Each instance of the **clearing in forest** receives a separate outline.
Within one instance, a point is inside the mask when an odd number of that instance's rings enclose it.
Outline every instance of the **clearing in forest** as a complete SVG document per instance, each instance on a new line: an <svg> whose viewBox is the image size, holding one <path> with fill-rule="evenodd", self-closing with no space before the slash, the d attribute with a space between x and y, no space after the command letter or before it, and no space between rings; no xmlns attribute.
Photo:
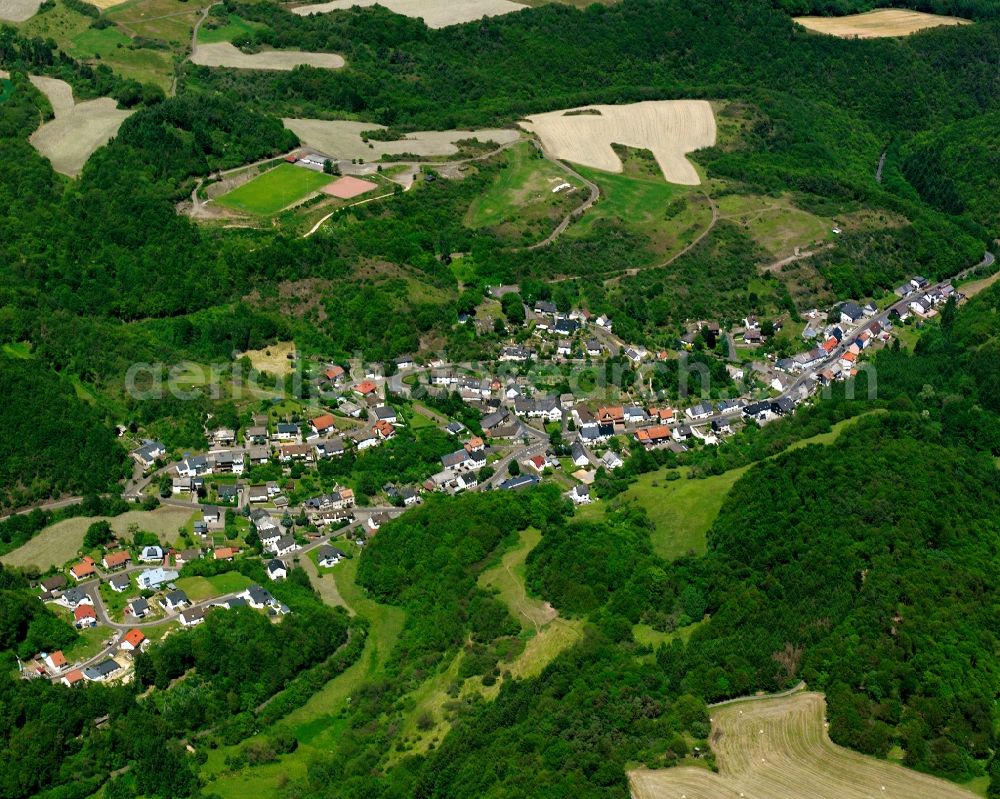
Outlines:
<svg viewBox="0 0 1000 799"><path fill-rule="evenodd" d="M480 19L486 16L497 16L524 9L524 5L506 0L332 0L328 2L302 6L292 9L293 13L304 16L348 9L352 7L368 7L378 4L397 14L414 18L421 18L429 28L440 28Z"/></svg>
<svg viewBox="0 0 1000 799"><path fill-rule="evenodd" d="M237 358L248 357L255 370L277 376L285 376L293 371L295 348L294 342L277 342L261 349L255 350L249 350L240 354Z"/></svg>
<svg viewBox="0 0 1000 799"><path fill-rule="evenodd" d="M303 200L331 182L330 175L285 163L282 163L217 199L217 203L235 210L257 215L267 215L274 214L294 204Z"/></svg>
<svg viewBox="0 0 1000 799"><path fill-rule="evenodd" d="M383 156L402 156L408 154L425 157L437 156L448 157L459 153L459 142L474 139L483 142L495 142L502 145L516 141L520 135L518 131L511 129L498 129L427 131L406 133L404 138L393 141L364 140L361 133L386 129L374 123L339 120L325 120L298 118L284 118L284 125L298 136L304 147L315 149L337 159L363 159L367 161L379 160Z"/></svg>
<svg viewBox="0 0 1000 799"><path fill-rule="evenodd" d="M716 143L716 123L710 102L698 100L678 100L674 101L648 101L625 105L597 105L533 115L520 123L523 128L538 135L547 151L555 157L609 172L623 172L623 163L613 144L651 151L667 181L683 185L697 185L701 182L698 173L685 155L693 151Z"/></svg>
<svg viewBox="0 0 1000 799"><path fill-rule="evenodd" d="M580 640L582 625L579 620L568 620L561 618L555 608L543 600L528 596L525 585L526 560L528 555L541 540L541 533L534 527L519 532L517 546L505 553L499 564L483 572L477 581L481 587L494 589L521 625L526 635L530 636L522 653L506 667L514 677L521 678L538 675L561 651Z"/></svg>
<svg viewBox="0 0 1000 799"><path fill-rule="evenodd" d="M344 58L338 54L295 50L267 50L251 54L244 53L230 42L213 42L204 44L199 43L191 54L191 61L200 66L258 70L289 71L301 65L319 68L336 69L342 68L345 64Z"/></svg>
<svg viewBox="0 0 1000 799"><path fill-rule="evenodd" d="M810 30L843 38L877 38L905 36L921 30L942 26L949 26L971 24L970 20L915 11L894 8L875 10L859 14L837 17L826 17L806 16L793 18L795 22Z"/></svg>
<svg viewBox="0 0 1000 799"><path fill-rule="evenodd" d="M61 80L31 75L31 82L48 97L54 112L54 119L45 123L31 135L30 142L40 154L48 158L57 172L73 177L77 176L91 155L117 133L121 125L134 111L128 110L119 110L115 101L107 97L76 104L69 84Z"/></svg>
<svg viewBox="0 0 1000 799"><path fill-rule="evenodd" d="M872 799L876 797L905 797L909 799L970 799L975 795L955 784L837 746L830 740L826 729L824 696L818 693L800 692L788 696L746 700L712 708L711 744L717 760L718 775L697 765L658 770L640 769L629 772L631 795L637 799L664 799L684 796L688 799L737 799L744 796L759 799L789 799L794 796L815 799Z"/></svg>

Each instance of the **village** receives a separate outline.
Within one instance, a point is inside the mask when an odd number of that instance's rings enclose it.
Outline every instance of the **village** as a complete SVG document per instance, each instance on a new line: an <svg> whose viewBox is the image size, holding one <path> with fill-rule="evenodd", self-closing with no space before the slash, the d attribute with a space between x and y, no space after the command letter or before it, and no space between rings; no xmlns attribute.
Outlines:
<svg viewBox="0 0 1000 799"><path fill-rule="evenodd" d="M692 447L714 446L748 424L764 424L790 414L829 384L858 375L865 353L888 343L897 324L934 318L948 298L963 299L949 283L933 285L916 275L884 307L847 301L830 310L805 313L801 351L787 357L755 352L781 328L782 320L763 322L749 315L728 331L711 321L693 323L671 351L652 352L617 338L611 319L577 310L562 313L547 300L525 307L524 331L504 346L494 368L404 357L387 366L317 362L310 378L322 405L309 410L253 414L242 429L205 427L209 445L201 452L170 453L161 442L146 439L132 453L136 471L124 494L129 500L156 495L164 505L191 510L191 518L175 544L139 536L118 538L38 580L38 597L92 638L94 651L71 663L62 652L43 652L21 666L23 676L72 684L133 679L133 655L173 630L202 624L207 614L245 606L267 615L275 624L292 611L271 592L298 564L314 572L332 569L359 551L381 525L435 494L522 489L545 481L556 482L575 505L591 504L594 479L623 467L633 448L683 453ZM349 479L326 482L327 490L308 492L323 464L390 444L406 430L432 428L454 444L418 482L387 484L360 500ZM676 407L648 388L657 369L679 369L699 341L711 347L725 341L733 355L725 369L739 391L735 396L715 395L693 375L694 396ZM567 364L590 370L604 358L624 362L639 375L631 385L595 388L563 380ZM254 582L238 568L248 558L262 564L264 579ZM215 563L208 577L186 575L185 565ZM463 413L438 411L447 397L459 398Z"/></svg>

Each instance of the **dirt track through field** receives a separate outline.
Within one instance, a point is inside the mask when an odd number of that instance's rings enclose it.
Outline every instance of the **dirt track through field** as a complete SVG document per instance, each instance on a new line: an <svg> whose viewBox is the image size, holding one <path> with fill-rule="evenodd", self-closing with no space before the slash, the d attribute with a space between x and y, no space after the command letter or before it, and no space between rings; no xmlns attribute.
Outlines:
<svg viewBox="0 0 1000 799"><path fill-rule="evenodd" d="M302 64L318 68L338 69L346 65L343 56L331 53L310 52L295 50L269 50L247 55L229 42L207 44L197 44L190 58L193 63L202 66L260 70L289 71Z"/></svg>
<svg viewBox="0 0 1000 799"><path fill-rule="evenodd" d="M348 9L352 7L367 7L378 4L400 15L415 18L422 18L429 28L440 28L480 19L485 16L497 16L521 10L527 6L507 0L331 0L331 2L302 6L292 9L293 13L304 16Z"/></svg>
<svg viewBox="0 0 1000 799"><path fill-rule="evenodd" d="M545 149L557 158L614 173L623 172L623 163L611 145L618 144L651 151L667 181L682 185L699 185L700 176L685 155L695 150L714 145L716 140L715 118L710 103L699 100L677 100L673 101L648 101L624 105L596 105L532 115L520 123L523 128L538 135ZM581 111L595 111L599 113L573 113Z"/></svg>
<svg viewBox="0 0 1000 799"><path fill-rule="evenodd" d="M687 799L830 799L971 799L976 795L952 783L839 747L830 741L825 724L825 699L821 693L802 692L783 697L754 699L712 708L712 747L716 755L719 773L692 766L660 770L638 769L628 774L634 799L672 799L683 796Z"/></svg>
<svg viewBox="0 0 1000 799"><path fill-rule="evenodd" d="M901 9L880 9L864 13L839 17L824 17L806 16L794 18L795 22L812 31L845 38L876 38L905 36L921 30L942 26L949 26L971 24L970 20Z"/></svg>

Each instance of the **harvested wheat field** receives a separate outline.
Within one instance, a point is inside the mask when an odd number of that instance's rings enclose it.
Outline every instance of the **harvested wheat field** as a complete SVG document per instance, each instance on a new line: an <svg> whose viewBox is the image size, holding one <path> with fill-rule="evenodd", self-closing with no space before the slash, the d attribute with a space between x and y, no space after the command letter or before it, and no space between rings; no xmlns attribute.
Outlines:
<svg viewBox="0 0 1000 799"><path fill-rule="evenodd" d="M455 142L475 138L482 142L492 141L502 145L516 141L520 135L515 129L496 129L431 131L407 133L405 139L394 141L375 141L363 142L361 132L382 129L383 126L372 123L337 120L333 121L312 119L284 118L283 123L297 135L305 147L317 150L334 158L376 160L385 155L392 156L407 154L429 157L437 156L446 157L456 154L459 149Z"/></svg>
<svg viewBox="0 0 1000 799"><path fill-rule="evenodd" d="M0 0L0 20L12 22L22 22L27 20L36 14L41 4L42 0Z"/></svg>
<svg viewBox="0 0 1000 799"><path fill-rule="evenodd" d="M30 141L38 152L49 159L55 171L73 177L79 174L91 154L117 134L121 124L134 112L130 110L119 110L115 101L107 97L75 104L71 87L65 81L39 76L31 76L32 83L47 96L54 111L54 119L45 123L31 135Z"/></svg>
<svg viewBox="0 0 1000 799"><path fill-rule="evenodd" d="M697 149L714 145L716 140L716 125L711 105L706 101L680 100L676 101L648 101L625 105L597 105L533 115L520 123L524 129L537 134L546 150L555 157L609 172L623 172L623 164L611 145L618 144L651 151L667 181L683 185L699 185L700 177L685 155Z"/></svg>
<svg viewBox="0 0 1000 799"><path fill-rule="evenodd" d="M350 199L361 195L371 191L378 187L375 183L350 176L345 176L320 189L326 194L341 199Z"/></svg>
<svg viewBox="0 0 1000 799"><path fill-rule="evenodd" d="M813 16L795 17L794 21L806 28L813 31L845 38L873 38L905 36L921 30L942 26L949 26L971 24L970 20L901 9L880 9L864 13L839 17L817 17Z"/></svg>
<svg viewBox="0 0 1000 799"><path fill-rule="evenodd" d="M485 16L497 16L524 9L524 5L506 0L332 0L328 2L302 6L292 9L294 13L304 16L348 9L352 7L368 7L377 4L403 16L422 19L429 28L440 28L480 19Z"/></svg>
<svg viewBox="0 0 1000 799"><path fill-rule="evenodd" d="M244 53L230 42L219 42L207 44L198 44L191 56L191 62L202 66L260 70L289 71L300 65L331 69L339 69L345 65L345 60L339 54L288 50L269 50L251 54Z"/></svg>
<svg viewBox="0 0 1000 799"><path fill-rule="evenodd" d="M639 769L629 773L632 796L636 799L740 799L877 799L971 799L976 795L954 784L836 746L829 739L825 725L825 698L820 693L802 692L785 697L743 701L712 708L712 745L719 769L718 775L698 766L657 770Z"/></svg>

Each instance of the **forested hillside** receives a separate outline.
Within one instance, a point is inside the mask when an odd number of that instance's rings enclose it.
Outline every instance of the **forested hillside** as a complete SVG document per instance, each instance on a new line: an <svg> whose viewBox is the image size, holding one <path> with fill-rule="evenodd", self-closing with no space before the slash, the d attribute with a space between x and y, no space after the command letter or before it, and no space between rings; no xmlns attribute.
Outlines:
<svg viewBox="0 0 1000 799"><path fill-rule="evenodd" d="M19 507L41 498L63 494L96 493L110 489L126 472L127 453L117 442L111 428L95 409L76 396L73 386L67 381L39 367L34 361L10 358L0 355L0 394L4 399L3 428L4 451L0 464L0 509Z"/></svg>

